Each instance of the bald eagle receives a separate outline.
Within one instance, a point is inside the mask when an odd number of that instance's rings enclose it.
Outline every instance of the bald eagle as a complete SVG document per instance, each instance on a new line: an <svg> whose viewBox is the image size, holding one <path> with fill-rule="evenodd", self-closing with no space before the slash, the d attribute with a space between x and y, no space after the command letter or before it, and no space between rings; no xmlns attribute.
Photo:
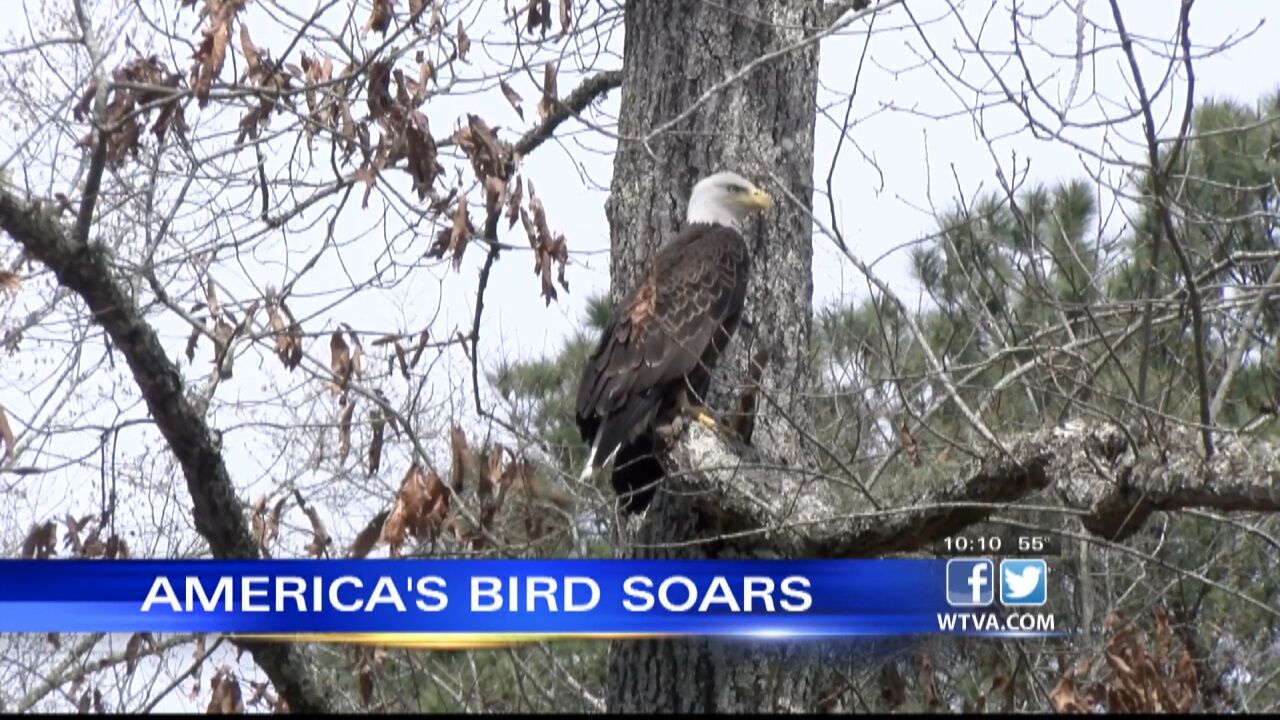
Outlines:
<svg viewBox="0 0 1280 720"><path fill-rule="evenodd" d="M736 329L744 306L751 261L740 223L752 212L772 207L770 196L735 172L720 172L699 181L691 193L685 227L656 253L636 287L615 307L612 317L583 370L577 398L576 419L582 437L591 447L583 479L613 459L612 484L624 513L641 512L650 501L663 474L656 457L655 429L682 411L709 426L715 424L701 406L709 388L712 371Z"/></svg>

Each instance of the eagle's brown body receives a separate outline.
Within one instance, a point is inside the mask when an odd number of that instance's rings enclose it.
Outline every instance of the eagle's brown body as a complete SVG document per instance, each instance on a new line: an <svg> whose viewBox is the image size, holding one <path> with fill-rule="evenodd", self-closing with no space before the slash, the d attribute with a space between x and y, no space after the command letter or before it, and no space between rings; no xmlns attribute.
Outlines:
<svg viewBox="0 0 1280 720"><path fill-rule="evenodd" d="M690 224L654 256L640 282L616 307L614 315L584 369L577 399L576 417L583 440L594 447L593 463L604 464L616 451L612 481L624 511L637 512L647 505L663 474L655 456L654 428L677 412L683 392L690 403L701 404L708 390L712 370L737 327L745 301L750 262L747 245L737 229L719 224Z"/></svg>

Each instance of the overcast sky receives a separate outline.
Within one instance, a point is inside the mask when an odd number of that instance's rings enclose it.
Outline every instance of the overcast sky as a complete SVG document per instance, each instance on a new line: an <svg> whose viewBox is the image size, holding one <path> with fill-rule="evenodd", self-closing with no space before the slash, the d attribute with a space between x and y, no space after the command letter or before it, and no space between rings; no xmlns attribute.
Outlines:
<svg viewBox="0 0 1280 720"><path fill-rule="evenodd" d="M853 107L849 138L836 166L833 183L839 226L860 258L871 261L936 229L931 207L946 211L960 194L971 199L978 190L999 191L995 170L997 159L1009 177L1016 157L1019 174L1028 171L1031 182L1050 183L1099 172L1099 164L1062 142L1037 140L1023 131L996 141L995 159L966 110L974 98L921 62L928 50L899 8L877 18ZM575 256L568 276L573 291L547 309L529 299L530 270L525 262L502 262L494 275L498 310L488 317L487 337L505 337L507 348L526 356L552 352L579 320L587 296L608 290L608 227L603 209L612 165L610 155L580 152L571 139L560 149L543 149L525 163L555 221L566 233ZM1228 97L1249 103L1280 86L1273 58L1280 43L1280 23L1265 21L1270 2L1237 0L1196 4L1191 15L1192 43L1205 48L1252 34L1225 53L1196 61L1197 98ZM822 43L820 103L830 109L818 122L815 181L824 189L844 107L867 36L867 21L860 21L847 31ZM1123 114L1119 103L1134 102L1122 56L1114 50L1084 69L1071 117L1078 122ZM945 3L921 3L914 9L935 51L975 85L992 88L991 75L975 55ZM865 283L822 236L815 238L815 306L865 295ZM1028 16L1051 10L1045 19L1023 29L1057 52L1075 54L1076 14L1063 2L1028 2L1022 8ZM1142 162L1146 151L1137 119L1118 128L1072 131L1071 139L1098 152ZM1175 37L1178 2L1123 2L1129 32L1162 41ZM1056 100L1067 97L1073 63L1028 51L1028 61L1044 95ZM1186 88L1180 78L1160 96L1156 115L1164 136L1176 133ZM1007 52L1012 47L1008 3L1001 3L988 19L981 47ZM1005 106L983 114L988 138L1023 127L1021 117ZM901 251L876 266L877 273L901 290L908 275ZM1139 52L1149 90L1165 72L1166 63ZM975 35L989 6L971 1L960 10ZM1113 27L1108 2L1087 0L1087 17ZM566 162L572 155L598 187L583 183ZM1124 216L1116 213L1105 231L1112 234L1123 230ZM829 224L825 197L815 198L815 213ZM1002 74L1016 84L1021 70L1007 66ZM1124 180L1113 167L1103 173L1115 185ZM610 115L618 105L616 94L603 106ZM1111 200L1104 191L1100 208L1109 209ZM608 148L609 143L594 138L589 145ZM1085 102L1095 82L1097 97ZM993 57L1002 67L1009 58Z"/></svg>

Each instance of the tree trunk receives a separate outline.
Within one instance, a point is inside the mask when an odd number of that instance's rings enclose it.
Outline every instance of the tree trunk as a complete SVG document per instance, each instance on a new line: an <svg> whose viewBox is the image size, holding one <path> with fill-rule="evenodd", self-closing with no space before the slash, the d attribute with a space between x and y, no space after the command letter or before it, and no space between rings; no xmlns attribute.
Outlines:
<svg viewBox="0 0 1280 720"><path fill-rule="evenodd" d="M746 228L754 262L744 323L716 373L709 405L722 413L729 412L747 377L748 358L767 350L768 361L761 384L774 402L762 398L752 440L767 456L801 462L800 435L791 422L806 422L805 398L810 379L809 342L812 294L810 214L818 59L816 43L761 64L696 107L688 117L645 144L642 140L657 128L686 113L707 92L762 56L794 44L815 30L820 8L818 0L743 0L731 3L706 3L683 0L630 0L626 5L624 73L619 145L608 208L612 240L611 269L615 302L633 286L651 254L682 227L688 194L697 179L720 170L736 170L775 195L775 209ZM611 649L608 691L611 712L731 712L763 709L802 710L814 707L814 653L785 647L759 648L732 641L682 640L617 642ZM753 547L715 542L670 547L718 534L687 501L660 490L625 554L634 557L740 557L754 555Z"/></svg>

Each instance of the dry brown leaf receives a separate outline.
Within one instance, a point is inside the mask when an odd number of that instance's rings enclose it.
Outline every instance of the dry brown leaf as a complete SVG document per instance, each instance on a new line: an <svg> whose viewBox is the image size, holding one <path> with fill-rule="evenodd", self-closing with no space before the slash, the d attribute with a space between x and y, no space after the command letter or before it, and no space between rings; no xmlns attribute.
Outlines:
<svg viewBox="0 0 1280 720"><path fill-rule="evenodd" d="M80 554L82 547L82 543L79 536L81 531L86 527L88 523L94 516L92 515L87 515L77 520L69 511L64 521L65 530L63 546L68 549L74 554Z"/></svg>
<svg viewBox="0 0 1280 720"><path fill-rule="evenodd" d="M466 56L469 51L471 44L461 20L459 20L457 26L456 38L457 48L457 56L460 61L467 62Z"/></svg>
<svg viewBox="0 0 1280 720"><path fill-rule="evenodd" d="M503 462L506 452L505 448L500 444L494 444L485 455L485 462L483 471L478 475L477 496L483 501L494 494L494 490L500 483L503 473Z"/></svg>
<svg viewBox="0 0 1280 720"><path fill-rule="evenodd" d="M339 431L339 452L337 462L339 466L343 465L349 453L351 444L351 427L355 404L354 402L348 401L341 413L338 427Z"/></svg>
<svg viewBox="0 0 1280 720"><path fill-rule="evenodd" d="M268 314L275 341L275 351L285 368L291 371L300 364L302 357L302 330L282 299L277 298L274 289L268 288L266 296Z"/></svg>
<svg viewBox="0 0 1280 720"><path fill-rule="evenodd" d="M1087 714L1091 712L1087 701L1078 691L1072 678L1064 675L1049 692L1049 699L1055 712L1061 714Z"/></svg>
<svg viewBox="0 0 1280 720"><path fill-rule="evenodd" d="M1155 609L1156 625L1156 642L1154 652L1154 662L1163 664L1168 656L1171 643L1171 632L1169 627L1167 613L1163 608L1158 607Z"/></svg>
<svg viewBox="0 0 1280 720"><path fill-rule="evenodd" d="M284 494L276 502L266 520L266 529L264 536L263 548L264 552L270 555L269 551L272 544L278 536L280 522L284 509L287 504L289 498L289 494Z"/></svg>
<svg viewBox="0 0 1280 720"><path fill-rule="evenodd" d="M376 474L380 466L384 439L385 417L380 407L376 407L369 412L372 436L368 452L368 472L369 476Z"/></svg>
<svg viewBox="0 0 1280 720"><path fill-rule="evenodd" d="M244 707L241 691L238 683L228 668L224 666L218 671L210 682L211 696L206 714L244 714Z"/></svg>
<svg viewBox="0 0 1280 720"><path fill-rule="evenodd" d="M541 275L541 293L547 305L558 298L558 294L552 282L551 273L551 267L553 263L557 263L559 267L557 280L563 289L568 291L568 285L564 275L568 257L567 246L563 235L557 235L554 239L540 247L537 256L535 271Z"/></svg>
<svg viewBox="0 0 1280 720"><path fill-rule="evenodd" d="M1162 608L1154 610L1156 636L1153 648L1149 643L1148 636L1137 623L1126 622L1113 612L1104 621L1104 630L1109 636L1105 650L1092 660L1083 660L1070 666L1049 695L1055 709L1061 712L1092 712L1096 707L1104 712L1149 714L1190 711L1194 707L1199 691L1194 664L1185 647L1171 667L1173 635L1169 630L1167 616ZM1090 666L1103 668L1095 682L1082 683Z"/></svg>
<svg viewBox="0 0 1280 720"><path fill-rule="evenodd" d="M415 28L427 6L426 0L409 0L409 6L410 20Z"/></svg>
<svg viewBox="0 0 1280 720"><path fill-rule="evenodd" d="M372 30L385 36L386 32L389 28L393 13L394 0L373 0L371 13L363 32L365 34Z"/></svg>
<svg viewBox="0 0 1280 720"><path fill-rule="evenodd" d="M416 87L412 92L406 82L406 77L401 69L397 68L392 72L396 87L395 101L398 106L397 110L414 106L416 91ZM397 112L397 119L401 113Z"/></svg>
<svg viewBox="0 0 1280 720"><path fill-rule="evenodd" d="M351 355L352 375L358 379L363 379L363 358L364 354L361 342L357 333L348 326L344 325L348 331L348 335L352 349Z"/></svg>
<svg viewBox="0 0 1280 720"><path fill-rule="evenodd" d="M207 105L212 85L220 72L225 60L232 25L238 12L246 6L248 0L209 0L205 7L207 26L203 33L203 38L193 57L193 65L191 73L191 85L201 108Z"/></svg>
<svg viewBox="0 0 1280 720"><path fill-rule="evenodd" d="M521 105L523 98L504 80L499 81L501 90L507 100L516 111L521 120L524 120L524 113Z"/></svg>
<svg viewBox="0 0 1280 720"><path fill-rule="evenodd" d="M318 513L314 507L307 504L299 491L295 487L294 496L300 507L308 517L312 530L312 540L305 548L308 554L317 557L321 557L327 555L331 539Z"/></svg>
<svg viewBox="0 0 1280 720"><path fill-rule="evenodd" d="M426 476L420 466L415 463L407 471L392 507L383 523L380 536L381 540L388 544L391 557L399 557L401 548L406 541L407 536L425 514L427 507L427 497Z"/></svg>
<svg viewBox="0 0 1280 720"><path fill-rule="evenodd" d="M22 558L44 560L56 554L56 524L51 520L39 525L33 525L25 539L22 546Z"/></svg>
<svg viewBox="0 0 1280 720"><path fill-rule="evenodd" d="M503 482L504 475L503 466L506 450L501 444L494 444L485 455L484 467L479 474L477 484L477 495L480 505L480 528L484 531L491 531L496 517L506 496L507 484ZM479 549L486 544L485 532L476 531L473 538L473 549ZM495 497L495 488L499 488Z"/></svg>
<svg viewBox="0 0 1280 720"><path fill-rule="evenodd" d="M507 201L507 205L506 216L509 222L508 228L511 229L520 217L520 213L523 193L523 180L522 176L517 176L515 189L511 194Z"/></svg>
<svg viewBox="0 0 1280 720"><path fill-rule="evenodd" d="M562 37L570 32L572 24L572 0L560 0L560 5L559 10L561 29L560 36Z"/></svg>
<svg viewBox="0 0 1280 720"><path fill-rule="evenodd" d="M99 689L95 687L91 691L85 690L78 703L78 714L88 714L92 708L93 714L106 714L106 709L102 695Z"/></svg>
<svg viewBox="0 0 1280 720"><path fill-rule="evenodd" d="M431 34L437 34L443 31L443 16L441 10L441 0L433 0L432 5L432 11L428 29Z"/></svg>
<svg viewBox="0 0 1280 720"><path fill-rule="evenodd" d="M3 459L6 460L14 455L16 446L16 438L8 420L7 413L3 405L4 404L0 404L0 440L3 440L5 448Z"/></svg>
<svg viewBox="0 0 1280 720"><path fill-rule="evenodd" d="M412 177L420 200L432 195L436 181L443 173L445 169L439 163L436 143L430 133L427 118L422 112L415 110L409 115L409 121L404 130L408 148L408 161L406 169Z"/></svg>
<svg viewBox="0 0 1280 720"><path fill-rule="evenodd" d="M1199 689L1196 669L1192 658L1188 650L1184 649L1180 655L1174 669L1172 684L1174 688L1174 704L1171 711L1183 714L1190 712L1195 702Z"/></svg>
<svg viewBox="0 0 1280 720"><path fill-rule="evenodd" d="M265 76L267 71L263 64L262 56L250 38L247 24L242 22L240 25L240 39L242 51L245 57L246 65L246 76L251 77L258 77Z"/></svg>
<svg viewBox="0 0 1280 720"><path fill-rule="evenodd" d="M525 31L531 34L540 28L544 37L550 27L550 0L529 0L526 16Z"/></svg>
<svg viewBox="0 0 1280 720"><path fill-rule="evenodd" d="M231 342L235 334L235 328L223 318L219 318L214 328L215 354L211 363L218 367L220 379L230 379L233 375L233 369L234 355L230 352Z"/></svg>
<svg viewBox="0 0 1280 720"><path fill-rule="evenodd" d="M426 347L429 340L429 331L425 329L420 333L417 345L415 347L413 356L410 362L410 367L415 368L422 354Z"/></svg>
<svg viewBox="0 0 1280 720"><path fill-rule="evenodd" d="M542 90L542 95L537 108L540 118L545 119L555 107L557 102L557 81L558 67L556 63L547 62L544 67L544 78Z"/></svg>
<svg viewBox="0 0 1280 720"><path fill-rule="evenodd" d="M409 368L404 348L398 341L394 345L394 352L402 374L405 380L410 380L410 375Z"/></svg>
<svg viewBox="0 0 1280 720"><path fill-rule="evenodd" d="M529 211L520 210L520 216L535 257L534 273L541 277L541 293L547 305L559 297L552 280L552 264L559 264L558 281L566 292L570 288L564 276L568 258L567 243L562 235L552 235L546 219L544 207L531 181L528 185L528 201Z"/></svg>
<svg viewBox="0 0 1280 720"><path fill-rule="evenodd" d="M265 681L259 682L250 681L250 683L253 693L246 704L251 707L256 707L260 705L264 705L268 708L273 705L276 701L274 697L269 691L270 683Z"/></svg>
<svg viewBox="0 0 1280 720"><path fill-rule="evenodd" d="M331 335L330 347L331 351L331 368L334 378L330 383L332 395L339 395L348 388L351 377L353 367L349 348L344 339L341 331L334 331Z"/></svg>
<svg viewBox="0 0 1280 720"><path fill-rule="evenodd" d="M371 701L374 688L373 674L371 669L368 666L362 665L357 667L358 687L360 697L363 705L367 708Z"/></svg>
<svg viewBox="0 0 1280 720"><path fill-rule="evenodd" d="M461 263L466 247L474 232L474 226L470 221L465 194L459 193L457 199L450 226L442 229L438 235L434 244L428 251L428 257L442 259L447 251L452 254L452 265L455 271L460 269Z"/></svg>
<svg viewBox="0 0 1280 720"><path fill-rule="evenodd" d="M153 111L159 111L151 130L161 140L172 126L184 135L187 129L181 107L181 76L172 72L155 56L145 58L138 58L116 69L112 74L112 84L105 107L105 124L109 129L106 139L107 159L117 167L129 156L139 154L142 124ZM98 89L96 85L90 85L72 112L77 121L87 120ZM91 130L79 141L82 147L92 147L97 143L96 130ZM66 207L70 202L59 201L61 206Z"/></svg>
<svg viewBox="0 0 1280 720"><path fill-rule="evenodd" d="M193 325L191 333L188 337L185 349L185 354L189 362L193 362L196 349L197 349L199 340L203 333L205 327L202 323L201 325Z"/></svg>
<svg viewBox="0 0 1280 720"><path fill-rule="evenodd" d="M81 557L89 558L105 556L107 545L99 536L99 531L95 530L83 544L80 553Z"/></svg>
<svg viewBox="0 0 1280 720"><path fill-rule="evenodd" d="M486 217L485 224L485 237L491 240L497 240L497 228L499 220L502 214L507 184L500 176L492 175L484 180Z"/></svg>
<svg viewBox="0 0 1280 720"><path fill-rule="evenodd" d="M390 93L391 71L391 63L387 61L376 61L371 64L367 76L367 102L370 118L377 119L383 116L395 103Z"/></svg>
<svg viewBox="0 0 1280 720"><path fill-rule="evenodd" d="M896 709L904 703L906 698L906 684L895 663L890 662L882 665L879 675L880 697L891 710Z"/></svg>
<svg viewBox="0 0 1280 720"><path fill-rule="evenodd" d="M373 518L352 542L348 552L348 557L362 559L368 556L379 541L385 523L391 511L384 510Z"/></svg>
<svg viewBox="0 0 1280 720"><path fill-rule="evenodd" d="M467 124L454 133L453 138L470 161L477 180L483 183L491 175L505 180L514 172L515 159L510 146L500 140L494 129L489 127L480 116L468 113Z"/></svg>
<svg viewBox="0 0 1280 720"><path fill-rule="evenodd" d="M901 447L911 460L914 466L919 466L922 462L918 446L915 441L909 429L908 422L904 419L900 425L899 432Z"/></svg>
<svg viewBox="0 0 1280 720"><path fill-rule="evenodd" d="M266 494L262 494L251 508L251 532L259 548L265 548L266 522L266 505L269 498Z"/></svg>
<svg viewBox="0 0 1280 720"><path fill-rule="evenodd" d="M0 270L0 291L3 291L16 294L20 288L22 283L21 276L16 273L5 270Z"/></svg>
<svg viewBox="0 0 1280 720"><path fill-rule="evenodd" d="M103 557L109 560L122 559L129 559L130 553L126 541L122 538L115 534L112 534L105 543Z"/></svg>
<svg viewBox="0 0 1280 720"><path fill-rule="evenodd" d="M126 664L126 674L131 677L135 670L145 633L134 633L130 637L126 645L124 656Z"/></svg>
<svg viewBox="0 0 1280 720"><path fill-rule="evenodd" d="M471 451L467 443L464 431L459 426L453 425L450 432L450 442L452 461L450 475L450 485L455 493L461 493L465 484L465 479L473 473L473 459Z"/></svg>
<svg viewBox="0 0 1280 720"><path fill-rule="evenodd" d="M362 209L367 209L370 196L376 184L376 173L372 167L366 166L355 170L354 179L365 184L365 189L362 199Z"/></svg>

